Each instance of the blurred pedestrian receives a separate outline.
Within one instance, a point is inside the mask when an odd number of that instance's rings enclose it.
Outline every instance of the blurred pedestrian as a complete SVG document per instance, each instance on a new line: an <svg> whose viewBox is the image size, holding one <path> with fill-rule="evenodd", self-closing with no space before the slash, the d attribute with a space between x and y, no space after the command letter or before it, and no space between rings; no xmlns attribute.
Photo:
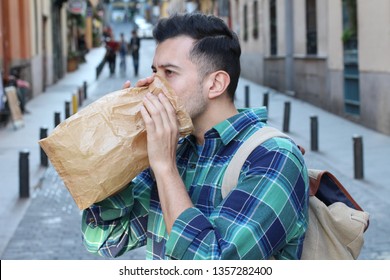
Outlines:
<svg viewBox="0 0 390 280"><path fill-rule="evenodd" d="M132 37L130 41L130 49L129 47L132 57L133 61L134 73L135 76L138 76L139 62L139 57L140 43L140 39L137 34L137 30L134 29L132 32Z"/></svg>
<svg viewBox="0 0 390 280"><path fill-rule="evenodd" d="M112 30L110 26L105 26L103 29L103 41L105 42L108 40L106 39L110 39L113 38L113 34Z"/></svg>
<svg viewBox="0 0 390 280"><path fill-rule="evenodd" d="M118 47L118 43L114 41L115 40L111 37L112 38L107 38L106 45L106 59L108 63L110 71L110 75L112 75L115 73L116 63L116 55Z"/></svg>
<svg viewBox="0 0 390 280"><path fill-rule="evenodd" d="M122 74L125 74L126 72L126 58L128 51L128 46L126 41L125 40L124 35L122 32L120 35L120 44L119 48L120 62L120 69Z"/></svg>

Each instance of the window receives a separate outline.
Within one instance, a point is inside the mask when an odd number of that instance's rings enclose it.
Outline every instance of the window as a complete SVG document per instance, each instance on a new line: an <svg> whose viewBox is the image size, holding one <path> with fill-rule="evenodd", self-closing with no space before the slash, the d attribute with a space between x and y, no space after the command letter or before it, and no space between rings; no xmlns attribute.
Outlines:
<svg viewBox="0 0 390 280"><path fill-rule="evenodd" d="M317 23L316 4L316 0L306 0L306 50L308 55L316 55L317 53Z"/></svg>
<svg viewBox="0 0 390 280"><path fill-rule="evenodd" d="M253 10L253 38L256 39L258 38L259 34L259 29L258 24L259 26L258 11L258 1L254 1Z"/></svg>
<svg viewBox="0 0 390 280"><path fill-rule="evenodd" d="M243 14L244 12L243 16L244 22L244 32L243 37L244 41L247 41L248 39L248 13L247 15L248 11L248 8L246 4L244 6Z"/></svg>
<svg viewBox="0 0 390 280"><path fill-rule="evenodd" d="M360 81L359 60L358 35L357 0L342 0L343 10L343 34L342 38L344 47L344 94L345 112L354 115L360 115Z"/></svg>
<svg viewBox="0 0 390 280"><path fill-rule="evenodd" d="M356 50L358 47L358 42L357 37L358 33L357 14L357 5L356 0L343 0L343 34L342 38L345 50Z"/></svg>
<svg viewBox="0 0 390 280"><path fill-rule="evenodd" d="M271 55L277 55L277 13L276 0L270 0L270 51Z"/></svg>

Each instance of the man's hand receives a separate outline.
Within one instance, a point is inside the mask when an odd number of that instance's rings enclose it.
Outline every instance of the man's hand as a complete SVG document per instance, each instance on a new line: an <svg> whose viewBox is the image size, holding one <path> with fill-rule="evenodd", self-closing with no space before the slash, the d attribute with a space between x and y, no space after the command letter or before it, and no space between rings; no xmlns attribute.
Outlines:
<svg viewBox="0 0 390 280"><path fill-rule="evenodd" d="M178 123L175 110L169 100L164 94L154 95L150 93L144 97L143 104L140 111L144 121L147 133L147 146L150 165L154 173L156 180L165 223L168 234L170 233L173 225L178 216L185 210L193 206L184 184L178 172L176 164L176 152L178 139L179 135L178 130ZM153 82L154 76L139 80L136 84L136 87L147 86ZM123 89L132 87L130 81L126 81L123 86Z"/></svg>
<svg viewBox="0 0 390 280"><path fill-rule="evenodd" d="M147 133L147 143L149 160L151 167L155 173L160 172L164 173L168 171L176 170L176 151L179 134L178 133L178 123L175 110L167 97L163 93L156 96L150 93L147 93L143 101L143 106L140 110L144 121Z"/></svg>
<svg viewBox="0 0 390 280"><path fill-rule="evenodd" d="M147 146L150 165L156 179L158 191L167 232L170 233L173 225L178 216L184 211L193 205L177 169L176 160L176 152L179 135L178 131L178 122L175 110L167 97L163 93L156 96L149 92L144 98L143 105L140 110L144 121L147 133Z"/></svg>
<svg viewBox="0 0 390 280"><path fill-rule="evenodd" d="M157 96L149 93L144 97L143 104L140 110L144 121L147 133L147 142L149 161L154 172L157 172L159 168L165 167L169 167L174 170L176 169L176 150L178 138L178 123L175 110L170 102L164 94ZM140 80L136 83L136 87L141 87L150 85L154 80L154 75ZM131 87L131 81L126 81L123 86L123 90Z"/></svg>

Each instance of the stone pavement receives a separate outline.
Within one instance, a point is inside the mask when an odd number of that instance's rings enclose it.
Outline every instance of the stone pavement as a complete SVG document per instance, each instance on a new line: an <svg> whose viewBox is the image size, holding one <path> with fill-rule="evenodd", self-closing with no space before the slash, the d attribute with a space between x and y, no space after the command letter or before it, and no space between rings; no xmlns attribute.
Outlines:
<svg viewBox="0 0 390 280"><path fill-rule="evenodd" d="M126 75L117 74L113 77L109 77L107 65L99 79L95 80L95 67L101 58L102 49L94 49L87 55L87 63L74 73L68 75L41 95L30 101L26 107L33 113L26 116L26 126L18 131L14 131L10 128L0 131L0 179L1 210L0 251L1 259L102 259L85 251L81 243L80 224L81 214L62 182L52 167L45 169L39 167L38 131L41 124L53 120L53 111L62 111L64 99L68 99L71 91L82 85L85 79L88 83L88 100L84 106L105 94L121 87L124 81L129 78L134 83L137 79L132 75L131 60L128 60ZM261 106L264 92L269 92L269 123L282 130L283 125L283 110L285 102L290 101L291 107L290 136L306 149L305 158L310 168L327 169L333 172L348 189L364 209L371 214L370 226L365 236L366 242L359 259L390 259L390 219L388 215L390 191L390 179L382 175L390 172L390 137L373 131L336 116L304 102L242 79L238 86L236 103L238 107L244 107L244 87L250 86L250 107ZM24 148L30 149L31 198L22 200L17 197L18 184L17 151ZM364 150L364 180L354 180L352 138L356 134L363 136ZM143 41L141 52L141 61L140 78L149 75L154 46L153 41ZM319 117L319 152L310 151L310 118L313 114ZM126 254L120 259L144 259L144 248Z"/></svg>

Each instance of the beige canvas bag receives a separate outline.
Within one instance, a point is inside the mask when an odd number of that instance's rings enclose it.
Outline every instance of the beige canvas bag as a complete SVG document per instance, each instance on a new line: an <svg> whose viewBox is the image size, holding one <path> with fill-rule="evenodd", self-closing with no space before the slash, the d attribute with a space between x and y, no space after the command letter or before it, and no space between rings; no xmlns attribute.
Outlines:
<svg viewBox="0 0 390 280"><path fill-rule="evenodd" d="M309 169L310 188L309 207L309 221L304 243L302 255L301 259L310 260L328 260L357 259L364 243L363 235L369 224L369 214L363 211L334 175L327 171ZM267 140L273 137L278 137L291 138L274 128L268 127L263 127L255 133L246 141L242 145L234 155L225 172L221 188L222 196L226 197L232 189L236 187L241 169L246 159L253 150Z"/></svg>

